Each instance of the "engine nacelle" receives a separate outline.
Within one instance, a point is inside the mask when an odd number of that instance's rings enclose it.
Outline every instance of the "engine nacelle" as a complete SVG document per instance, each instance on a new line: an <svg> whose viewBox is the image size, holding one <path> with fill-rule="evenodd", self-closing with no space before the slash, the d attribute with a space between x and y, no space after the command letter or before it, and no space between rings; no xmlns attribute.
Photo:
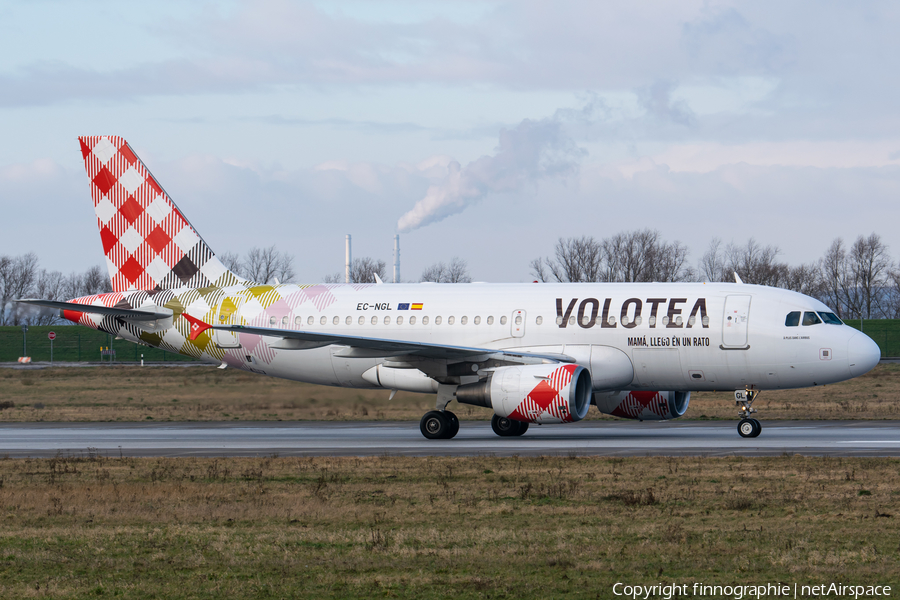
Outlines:
<svg viewBox="0 0 900 600"><path fill-rule="evenodd" d="M543 364L501 367L494 370L485 381L461 386L456 391L457 402L492 408L496 415L523 422L544 423L562 423L578 421L585 417L589 409L592 389L591 375L586 368L574 364Z"/></svg>
<svg viewBox="0 0 900 600"><path fill-rule="evenodd" d="M619 392L599 392L594 394L594 403L602 413L623 418L645 420L668 420L683 416L689 404L690 392L658 391L623 391Z"/></svg>

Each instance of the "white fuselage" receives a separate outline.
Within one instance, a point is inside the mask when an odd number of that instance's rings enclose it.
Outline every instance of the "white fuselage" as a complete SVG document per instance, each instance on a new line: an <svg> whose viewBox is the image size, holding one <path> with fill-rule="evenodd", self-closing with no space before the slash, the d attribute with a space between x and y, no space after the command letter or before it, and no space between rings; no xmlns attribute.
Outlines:
<svg viewBox="0 0 900 600"><path fill-rule="evenodd" d="M239 324L434 344L567 355L591 370L595 389L649 389L682 391L797 388L838 382L862 374L878 363L878 348L867 336L845 325L825 324L786 326L786 315L793 311L830 311L822 302L791 291L761 286L719 283L473 284L389 284L320 286L329 301L305 292L310 286L275 285L280 297L301 300L269 304L238 298L246 287L224 288L213 307L217 324ZM278 377L326 385L353 387L379 387L370 371L386 357L346 356L346 346L335 345L306 349L283 349L282 338L216 331L212 340L225 351L225 358L204 352L200 358ZM420 391L436 391L420 383L405 386L394 383L381 386ZM223 310L230 298L236 308L231 313Z"/></svg>

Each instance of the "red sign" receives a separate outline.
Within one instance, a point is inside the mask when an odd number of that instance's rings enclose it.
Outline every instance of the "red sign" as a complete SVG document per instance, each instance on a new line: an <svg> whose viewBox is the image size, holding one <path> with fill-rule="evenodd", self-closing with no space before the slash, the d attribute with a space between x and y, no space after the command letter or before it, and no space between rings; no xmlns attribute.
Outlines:
<svg viewBox="0 0 900 600"><path fill-rule="evenodd" d="M56 336L56 333L52 331L51 331L49 332L48 333L48 337L50 341L55 340Z"/></svg>

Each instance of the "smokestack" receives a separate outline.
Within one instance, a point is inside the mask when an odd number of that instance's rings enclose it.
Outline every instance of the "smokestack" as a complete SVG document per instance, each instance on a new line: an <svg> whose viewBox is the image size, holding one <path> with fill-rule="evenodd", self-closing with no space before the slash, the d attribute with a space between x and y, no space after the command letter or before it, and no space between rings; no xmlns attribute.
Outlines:
<svg viewBox="0 0 900 600"><path fill-rule="evenodd" d="M399 234L396 234L394 240L394 253L393 276L393 283L400 283L400 255L399 238Z"/></svg>
<svg viewBox="0 0 900 600"><path fill-rule="evenodd" d="M345 248L345 283L351 283L351 235L347 233L346 237Z"/></svg>

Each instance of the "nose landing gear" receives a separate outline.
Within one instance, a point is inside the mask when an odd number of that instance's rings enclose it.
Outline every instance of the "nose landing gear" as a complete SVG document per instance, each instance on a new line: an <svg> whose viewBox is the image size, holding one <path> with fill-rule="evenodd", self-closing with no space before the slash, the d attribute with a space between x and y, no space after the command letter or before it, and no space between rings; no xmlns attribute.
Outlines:
<svg viewBox="0 0 900 600"><path fill-rule="evenodd" d="M751 390L736 390L735 393L736 404L739 408L739 416L741 419L738 424L737 429L740 436L746 438L754 438L760 435L762 428L760 422L756 419L751 417L750 415L757 412L757 409L753 408L752 404L758 394L757 390Z"/></svg>

